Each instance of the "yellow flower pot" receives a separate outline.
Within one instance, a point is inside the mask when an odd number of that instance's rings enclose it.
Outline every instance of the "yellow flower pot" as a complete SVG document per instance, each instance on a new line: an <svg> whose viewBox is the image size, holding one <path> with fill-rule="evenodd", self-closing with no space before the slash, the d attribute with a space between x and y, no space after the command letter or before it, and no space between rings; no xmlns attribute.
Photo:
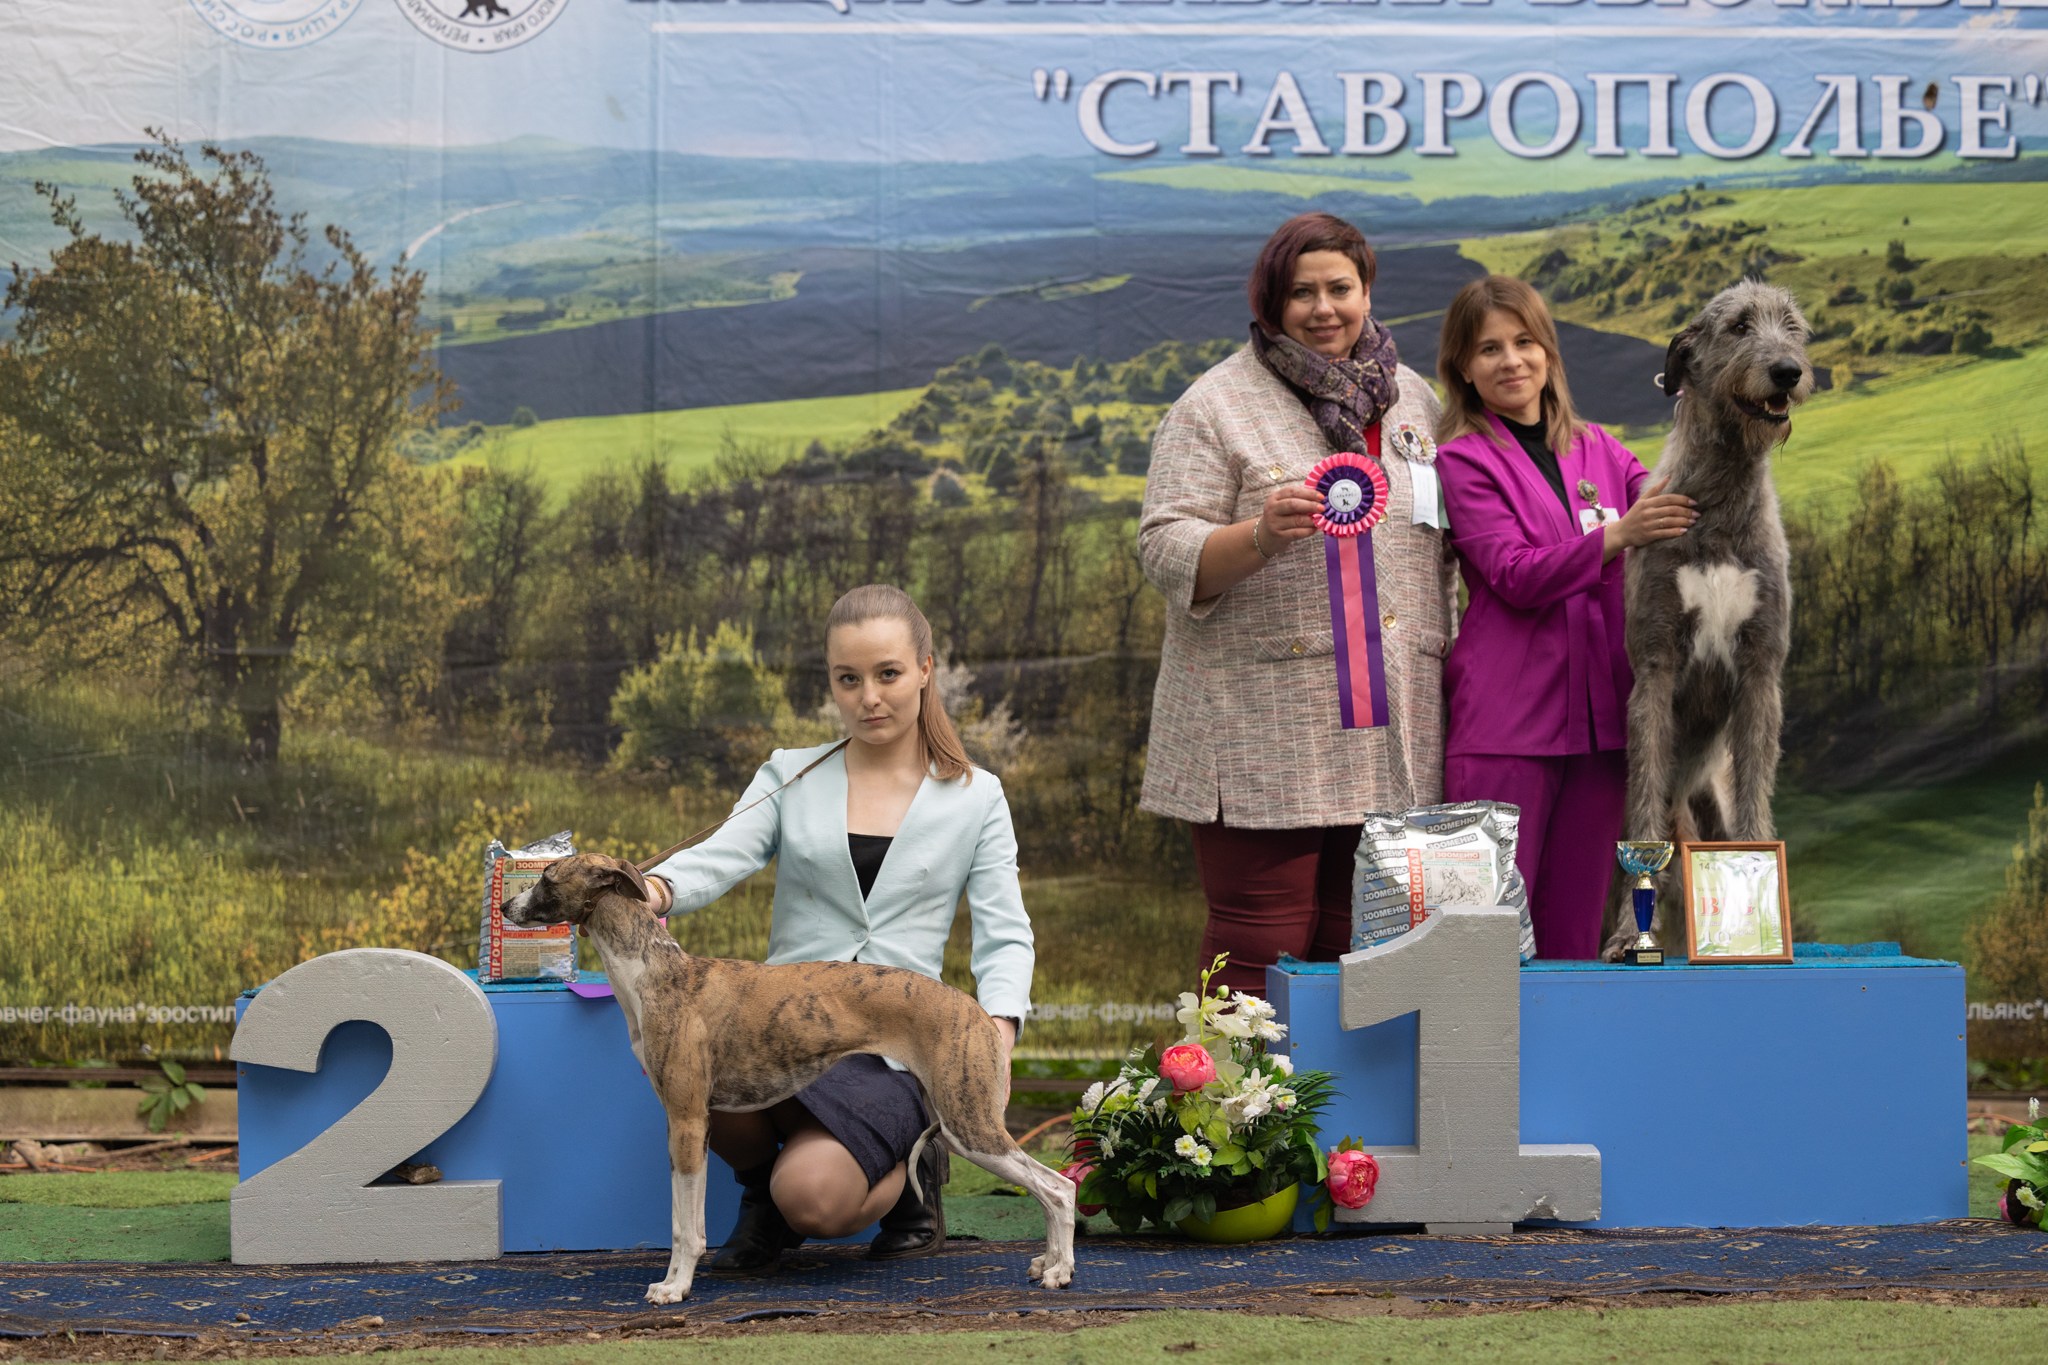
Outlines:
<svg viewBox="0 0 2048 1365"><path fill-rule="evenodd" d="M1262 1201L1218 1212L1207 1220L1192 1215L1179 1221L1176 1226L1185 1235L1204 1242L1220 1244L1236 1244L1271 1238L1290 1228L1299 1197L1299 1184L1290 1184Z"/></svg>

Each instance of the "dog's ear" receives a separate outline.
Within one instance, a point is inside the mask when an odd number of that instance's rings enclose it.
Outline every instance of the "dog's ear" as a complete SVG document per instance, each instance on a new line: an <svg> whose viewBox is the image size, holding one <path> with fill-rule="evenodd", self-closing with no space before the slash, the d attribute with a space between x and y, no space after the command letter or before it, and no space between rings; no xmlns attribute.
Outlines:
<svg viewBox="0 0 2048 1365"><path fill-rule="evenodd" d="M1693 347L1700 334L1700 323L1690 323L1673 337L1668 346L1663 372L1659 377L1659 382L1666 397L1675 397L1685 385Z"/></svg>
<svg viewBox="0 0 2048 1365"><path fill-rule="evenodd" d="M598 886L643 900L647 898L648 888L643 875L632 862L622 859L609 859L606 866L594 880Z"/></svg>

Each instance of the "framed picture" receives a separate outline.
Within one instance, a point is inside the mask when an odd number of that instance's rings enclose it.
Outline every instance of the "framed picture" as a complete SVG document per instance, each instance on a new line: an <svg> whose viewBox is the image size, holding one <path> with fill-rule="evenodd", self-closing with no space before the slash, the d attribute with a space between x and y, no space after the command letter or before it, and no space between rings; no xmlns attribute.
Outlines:
<svg viewBox="0 0 2048 1365"><path fill-rule="evenodd" d="M1679 844L1682 899L1685 907L1688 957L1695 962L1788 962L1792 960L1791 931L1784 844L1779 842L1696 842Z"/></svg>

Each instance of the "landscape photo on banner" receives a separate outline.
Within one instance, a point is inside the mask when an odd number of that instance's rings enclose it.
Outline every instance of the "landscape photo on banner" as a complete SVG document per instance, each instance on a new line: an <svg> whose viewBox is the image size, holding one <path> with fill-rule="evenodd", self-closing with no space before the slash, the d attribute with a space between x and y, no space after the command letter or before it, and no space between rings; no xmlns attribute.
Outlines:
<svg viewBox="0 0 2048 1365"><path fill-rule="evenodd" d="M0 326L0 801L0 1060L16 1063L224 1057L234 995L323 950L389 944L474 964L484 848L574 828L579 846L644 857L724 813L768 750L833 738L819 623L845 587L890 580L926 605L967 747L1010 794L1039 952L1029 1051L1101 1056L1169 1033L1204 921L1186 828L1137 809L1165 604L1139 571L1134 536L1155 424L1188 383L1246 339L1245 277L1272 228L1311 207L1357 222L1380 253L1371 303L1415 371L1432 376L1443 308L1463 282L1493 270L1528 278L1552 303L1579 405L1653 466L1673 409L1656 384L1668 338L1718 289L1753 276L1797 293L1821 382L1773 463L1793 551L1793 639L1777 805L1797 938L1888 941L1969 967L1972 1064L1995 1081L2038 1083L2048 1062L2048 533L2048 160L2048 17L2025 4L1209 3L1205 0L194 0L18 1L0 19L19 61L0 97L0 244L16 268ZM764 954L771 876L674 926L693 952ZM947 971L967 985L964 916Z"/></svg>

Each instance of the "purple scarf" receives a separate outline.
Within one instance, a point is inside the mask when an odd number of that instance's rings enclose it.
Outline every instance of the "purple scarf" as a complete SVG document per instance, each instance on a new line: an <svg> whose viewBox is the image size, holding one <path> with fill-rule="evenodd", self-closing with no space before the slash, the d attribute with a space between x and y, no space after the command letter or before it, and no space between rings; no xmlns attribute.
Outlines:
<svg viewBox="0 0 2048 1365"><path fill-rule="evenodd" d="M1365 434L1398 399L1396 346L1389 330L1376 319L1368 316L1349 357L1331 360L1283 334L1270 334L1255 320L1251 328L1252 344L1260 360L1299 394L1333 451L1363 451L1366 447Z"/></svg>

